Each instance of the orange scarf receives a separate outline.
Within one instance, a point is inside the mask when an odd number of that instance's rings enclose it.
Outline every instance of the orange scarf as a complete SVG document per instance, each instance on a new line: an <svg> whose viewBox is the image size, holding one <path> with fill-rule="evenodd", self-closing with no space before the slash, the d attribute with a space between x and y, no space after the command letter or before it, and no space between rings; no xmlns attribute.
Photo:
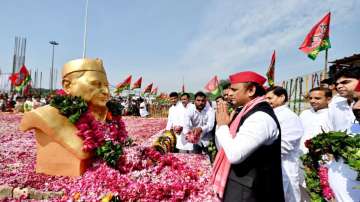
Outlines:
<svg viewBox="0 0 360 202"><path fill-rule="evenodd" d="M223 148L221 148L216 157L214 163L212 170L211 182L215 191L219 196L221 198L223 198L225 188L230 170L231 164L226 156L226 155ZM260 103L265 101L265 98L262 96L254 99L247 103L236 117L234 121L231 123L230 128L230 133L233 139L234 137L235 139L237 129L240 122L243 116L249 112L255 106Z"/></svg>

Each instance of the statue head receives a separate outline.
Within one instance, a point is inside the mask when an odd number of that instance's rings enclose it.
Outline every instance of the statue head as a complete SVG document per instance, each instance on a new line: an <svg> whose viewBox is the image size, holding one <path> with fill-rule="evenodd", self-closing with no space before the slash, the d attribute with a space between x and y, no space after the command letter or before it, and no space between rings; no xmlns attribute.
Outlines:
<svg viewBox="0 0 360 202"><path fill-rule="evenodd" d="M83 59L78 59L72 60L65 64L62 70L62 83L64 91L68 94L74 96L79 96L83 98L90 105L98 107L105 107L108 100L110 96L109 91L109 86L105 70L101 59L93 59L85 58Z"/></svg>

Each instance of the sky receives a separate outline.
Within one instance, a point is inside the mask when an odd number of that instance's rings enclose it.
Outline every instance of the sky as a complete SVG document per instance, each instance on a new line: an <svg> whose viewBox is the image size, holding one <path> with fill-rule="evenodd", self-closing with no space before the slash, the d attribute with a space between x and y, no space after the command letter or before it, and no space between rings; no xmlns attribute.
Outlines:
<svg viewBox="0 0 360 202"><path fill-rule="evenodd" d="M109 82L112 86L124 80L128 75L132 75L133 83L138 77L143 76L143 87L152 82L158 87L160 92L180 91L184 80L186 91L204 90L205 85L215 74L221 79L227 79L230 74L242 71L255 71L264 75L269 65L272 52L276 50L277 57L275 75L275 82L279 83L283 80L317 71L324 67L324 52L320 53L314 62L298 49L308 32L327 12L331 11L330 39L332 47L329 51L329 61L360 53L360 0L323 0L319 1L307 0L195 0L159 0L155 1L141 0L111 0L101 1L89 0L88 14L87 57L103 59ZM0 70L4 73L11 72L15 35L27 38L26 65L29 69L37 69L43 72L43 86L48 87L49 70L51 66L51 46L48 41L55 40L60 44L55 47L54 67L59 71L67 61L82 57L85 8L85 0L63 0L59 1L43 0L0 0ZM57 87L61 87L59 75ZM1 76L3 84L6 77Z"/></svg>

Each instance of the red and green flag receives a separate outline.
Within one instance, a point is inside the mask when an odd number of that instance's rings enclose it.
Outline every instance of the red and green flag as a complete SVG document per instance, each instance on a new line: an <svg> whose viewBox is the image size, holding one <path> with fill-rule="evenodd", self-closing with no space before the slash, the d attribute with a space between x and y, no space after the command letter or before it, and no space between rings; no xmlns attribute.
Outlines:
<svg viewBox="0 0 360 202"><path fill-rule="evenodd" d="M322 18L311 30L307 35L303 42L299 48L302 51L307 54L310 59L315 60L319 52L331 48L330 39L329 40L330 24L330 18L331 14L330 12Z"/></svg>
<svg viewBox="0 0 360 202"><path fill-rule="evenodd" d="M131 89L132 90L136 89L141 88L142 81L142 77L141 77L134 83L133 84L133 85Z"/></svg>
<svg viewBox="0 0 360 202"><path fill-rule="evenodd" d="M275 70L275 66L276 54L274 49L271 60L271 62L269 66L268 70L266 74L269 86L272 87L274 84L275 79L274 78Z"/></svg>
<svg viewBox="0 0 360 202"><path fill-rule="evenodd" d="M143 93L151 93L152 89L153 83L149 84L144 90Z"/></svg>
<svg viewBox="0 0 360 202"><path fill-rule="evenodd" d="M124 81L120 83L116 86L115 93L120 94L123 90L127 90L130 89L131 80L132 76L130 74Z"/></svg>
<svg viewBox="0 0 360 202"><path fill-rule="evenodd" d="M215 96L221 95L219 94L221 93L220 90L219 81L217 77L218 76L214 76L206 85L205 88L205 90Z"/></svg>
<svg viewBox="0 0 360 202"><path fill-rule="evenodd" d="M14 74L9 77L11 78L9 78L14 86L16 91L19 92L23 92L25 88L26 89L29 89L31 85L31 76L29 72L25 66L24 64L20 69L20 71L19 72Z"/></svg>
<svg viewBox="0 0 360 202"><path fill-rule="evenodd" d="M166 93L162 92L161 92L159 96L156 98L161 99L163 100L168 99L168 95Z"/></svg>

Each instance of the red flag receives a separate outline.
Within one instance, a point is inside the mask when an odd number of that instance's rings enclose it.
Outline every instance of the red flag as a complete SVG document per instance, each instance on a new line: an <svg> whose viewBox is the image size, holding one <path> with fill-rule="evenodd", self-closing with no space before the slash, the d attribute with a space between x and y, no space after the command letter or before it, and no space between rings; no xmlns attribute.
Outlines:
<svg viewBox="0 0 360 202"><path fill-rule="evenodd" d="M120 93L124 90L127 89L131 88L130 87L132 75L129 75L124 81L118 84L117 85L115 91L115 93L119 94Z"/></svg>
<svg viewBox="0 0 360 202"><path fill-rule="evenodd" d="M152 88L153 84L152 82L151 84L150 84L144 89L143 93L151 93Z"/></svg>
<svg viewBox="0 0 360 202"><path fill-rule="evenodd" d="M356 92L360 92L360 81L358 81L358 83L355 89Z"/></svg>
<svg viewBox="0 0 360 202"><path fill-rule="evenodd" d="M275 66L276 54L274 49L272 56L271 61L271 62L269 66L268 70L266 74L268 81L268 83L270 87L274 85L274 83L275 79L274 81Z"/></svg>
<svg viewBox="0 0 360 202"><path fill-rule="evenodd" d="M17 80L19 76L19 73L17 72L15 73L10 75L9 80L11 81L11 85L15 85Z"/></svg>
<svg viewBox="0 0 360 202"><path fill-rule="evenodd" d="M129 75L124 81L118 84L117 84L116 88L123 88L127 86L130 86L131 82L132 75Z"/></svg>
<svg viewBox="0 0 360 202"><path fill-rule="evenodd" d="M156 95L157 95L158 89L158 87L154 88L153 88L151 92L151 94Z"/></svg>
<svg viewBox="0 0 360 202"><path fill-rule="evenodd" d="M205 89L205 90L213 94L213 95L217 95L220 94L219 83L217 76L215 76L206 84Z"/></svg>
<svg viewBox="0 0 360 202"><path fill-rule="evenodd" d="M132 90L139 88L141 88L142 81L142 77L140 77L133 85L131 89Z"/></svg>
<svg viewBox="0 0 360 202"><path fill-rule="evenodd" d="M322 18L311 30L307 35L303 42L299 48L302 51L307 54L311 59L315 60L318 53L323 50L327 49L331 47L329 36L330 26L330 18L331 14L330 12Z"/></svg>

